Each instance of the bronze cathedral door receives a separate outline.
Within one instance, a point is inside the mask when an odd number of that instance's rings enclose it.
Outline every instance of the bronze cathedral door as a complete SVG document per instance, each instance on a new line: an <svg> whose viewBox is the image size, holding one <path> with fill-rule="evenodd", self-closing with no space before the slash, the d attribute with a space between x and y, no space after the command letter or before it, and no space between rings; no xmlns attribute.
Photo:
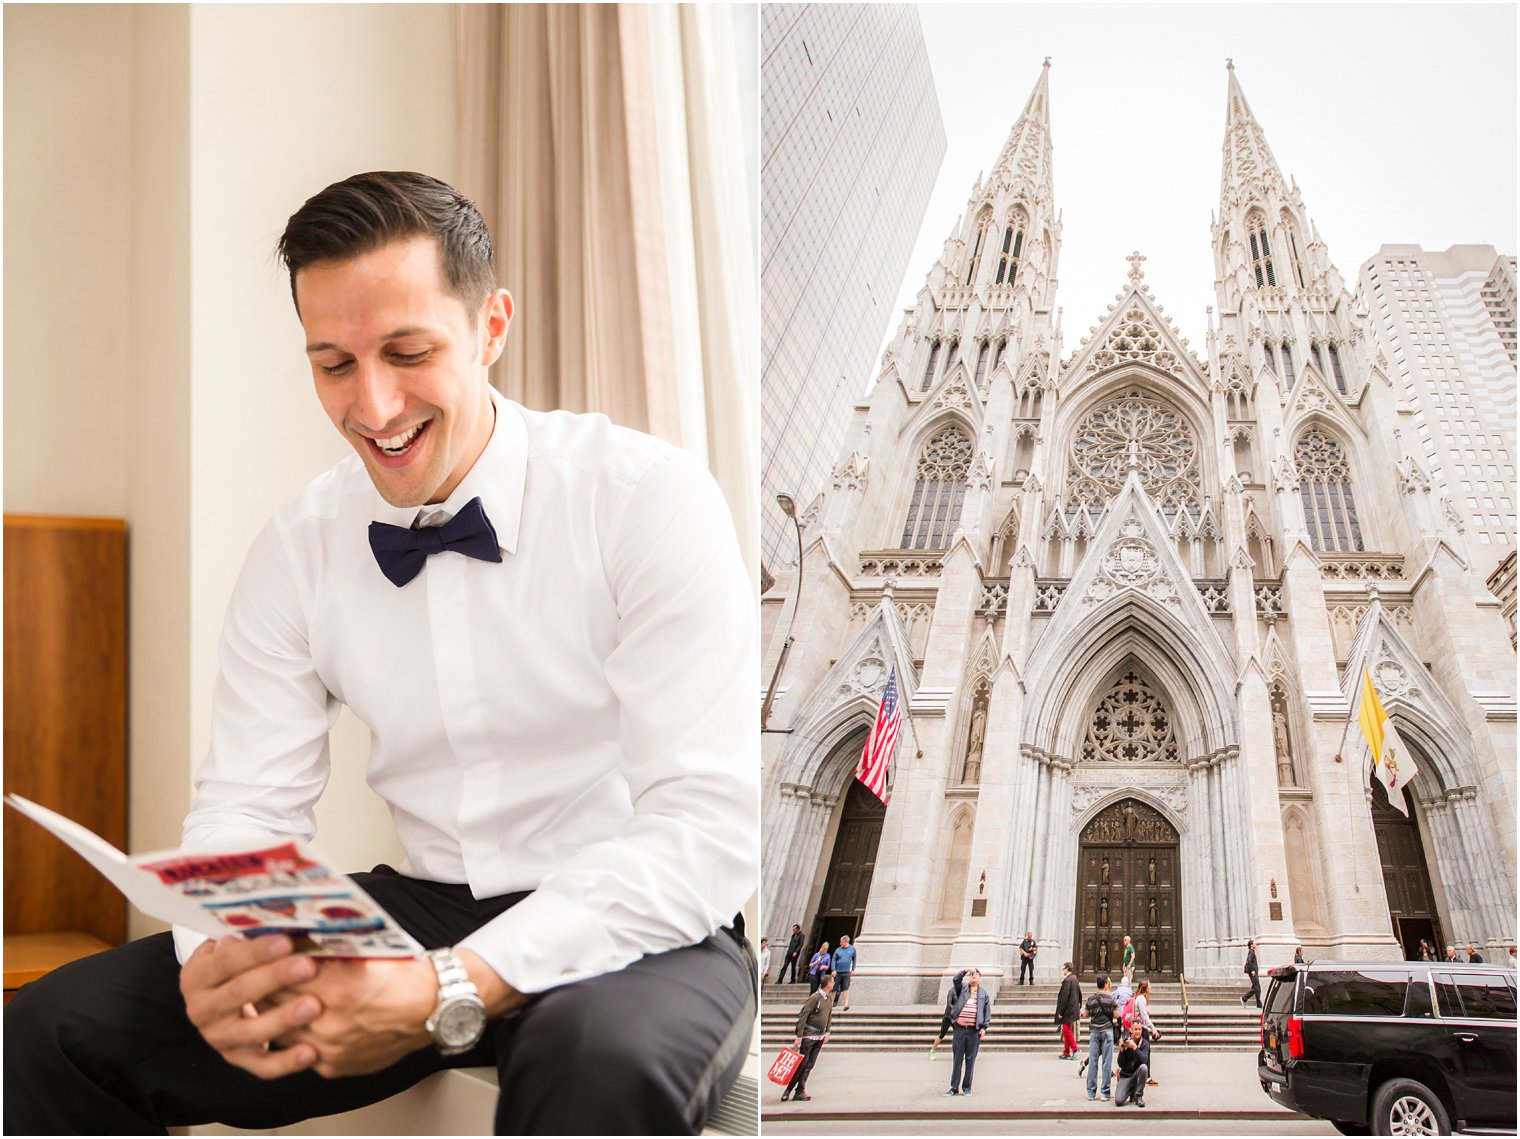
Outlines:
<svg viewBox="0 0 1520 1139"><path fill-rule="evenodd" d="M1136 949L1136 977L1175 979L1182 963L1178 835L1158 811L1136 799L1123 799L1109 806L1089 822L1080 835L1074 965L1085 981L1097 972L1108 971L1117 983L1125 934L1129 934Z"/></svg>

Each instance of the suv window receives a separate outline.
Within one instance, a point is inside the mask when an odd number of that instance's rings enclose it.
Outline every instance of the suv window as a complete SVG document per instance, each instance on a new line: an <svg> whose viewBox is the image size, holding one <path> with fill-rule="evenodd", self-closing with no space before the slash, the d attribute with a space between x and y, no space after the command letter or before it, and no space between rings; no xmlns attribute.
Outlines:
<svg viewBox="0 0 1520 1139"><path fill-rule="evenodd" d="M1402 1016L1410 974L1406 971L1326 971L1310 972L1306 977L1301 1008L1303 1014L1332 1014L1346 1016Z"/></svg>
<svg viewBox="0 0 1520 1139"><path fill-rule="evenodd" d="M1441 1014L1445 1017L1479 1019L1516 1020L1516 997L1506 978L1500 975L1480 974L1446 973L1435 976Z"/></svg>
<svg viewBox="0 0 1520 1139"><path fill-rule="evenodd" d="M1274 1016L1291 1013L1296 980L1273 978L1264 1002L1264 1016Z"/></svg>

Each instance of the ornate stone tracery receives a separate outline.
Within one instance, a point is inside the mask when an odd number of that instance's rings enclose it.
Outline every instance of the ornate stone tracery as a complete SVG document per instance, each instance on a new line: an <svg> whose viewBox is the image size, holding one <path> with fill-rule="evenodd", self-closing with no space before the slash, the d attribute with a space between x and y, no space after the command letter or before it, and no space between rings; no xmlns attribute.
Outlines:
<svg viewBox="0 0 1520 1139"><path fill-rule="evenodd" d="M1292 461L1297 472L1306 523L1314 550L1360 551L1364 548L1352 488L1350 467L1345 452L1338 441L1314 425L1297 438Z"/></svg>
<svg viewBox="0 0 1520 1139"><path fill-rule="evenodd" d="M1163 702L1138 671L1131 669L1123 673L1099 702L1091 717L1081 751L1082 762L1157 763L1177 763L1181 761L1170 715Z"/></svg>
<svg viewBox="0 0 1520 1139"><path fill-rule="evenodd" d="M925 445L917 464L915 488L904 527L901 547L909 549L941 549L947 546L957 527L973 457L972 437L960 425L952 423L939 430Z"/></svg>
<svg viewBox="0 0 1520 1139"><path fill-rule="evenodd" d="M1068 481L1070 498L1085 502L1101 502L1119 491L1131 466L1138 468L1143 488L1167 509L1190 507L1195 502L1200 482L1197 449L1193 435L1183 416L1168 405L1138 389L1130 389L1095 408L1078 425L1074 433Z"/></svg>

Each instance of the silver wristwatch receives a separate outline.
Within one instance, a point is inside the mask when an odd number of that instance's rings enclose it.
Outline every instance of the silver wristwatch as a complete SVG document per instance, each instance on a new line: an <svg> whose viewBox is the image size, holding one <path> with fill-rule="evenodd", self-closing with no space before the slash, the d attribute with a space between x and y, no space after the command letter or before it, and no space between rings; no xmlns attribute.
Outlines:
<svg viewBox="0 0 1520 1139"><path fill-rule="evenodd" d="M438 1005L424 1024L442 1055L455 1055L467 1051L478 1043L484 1032L487 1019L485 1006L461 961L451 947L429 951L426 955L437 971L440 987Z"/></svg>

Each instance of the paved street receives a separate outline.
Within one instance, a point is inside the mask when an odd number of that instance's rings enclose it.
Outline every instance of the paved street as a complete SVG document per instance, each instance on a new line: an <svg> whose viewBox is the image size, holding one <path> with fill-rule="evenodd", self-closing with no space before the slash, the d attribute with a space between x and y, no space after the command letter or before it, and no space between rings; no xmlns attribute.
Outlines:
<svg viewBox="0 0 1520 1139"><path fill-rule="evenodd" d="M1125 1127L1140 1126L1160 1132L1201 1125L1195 1133L1282 1134L1283 1126L1311 1128L1287 1133L1328 1134L1334 1130L1285 1111L1262 1092L1256 1077L1254 1052L1169 1053L1159 1045L1153 1054L1158 1085L1147 1090L1147 1109L1115 1108L1111 1102L1087 1100L1076 1062L1060 1061L1055 1054L989 1054L979 1058L972 1097L944 1097L951 1069L948 1050L931 1063L927 1053L829 1053L826 1045L809 1080L810 1103L781 1103L779 1086L765 1082L761 1095L762 1116L767 1133L884 1133L902 1123L905 1134L988 1125L988 1133L1027 1123L1030 1135L1063 1121L1092 1119L1093 1134L1111 1130L1122 1115ZM773 1057L769 1052L762 1059L767 1066Z"/></svg>
<svg viewBox="0 0 1520 1139"><path fill-rule="evenodd" d="M1325 1121L1285 1117L1279 1120L1222 1121L1217 1119L1136 1118L1128 1115L1120 1125L1110 1118L967 1119L927 1122L923 1119L891 1121L863 1119L823 1123L800 1120L764 1121L764 1135L868 1135L913 1136L952 1132L957 1135L1080 1136L1112 1136L1121 1131L1127 1136L1215 1136L1219 1135L1272 1137L1338 1135L1334 1128Z"/></svg>

